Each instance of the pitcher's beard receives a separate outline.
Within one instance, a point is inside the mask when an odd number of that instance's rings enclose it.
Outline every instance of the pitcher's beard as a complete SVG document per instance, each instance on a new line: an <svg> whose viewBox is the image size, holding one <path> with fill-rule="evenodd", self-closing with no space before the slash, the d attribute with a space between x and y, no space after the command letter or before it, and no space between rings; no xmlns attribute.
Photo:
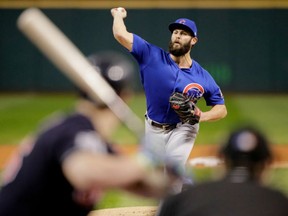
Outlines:
<svg viewBox="0 0 288 216"><path fill-rule="evenodd" d="M173 47L174 43L170 41L169 44L169 53L170 53L175 56L178 57L182 56L189 52L189 51L191 48L190 43L185 44L179 48L175 48Z"/></svg>

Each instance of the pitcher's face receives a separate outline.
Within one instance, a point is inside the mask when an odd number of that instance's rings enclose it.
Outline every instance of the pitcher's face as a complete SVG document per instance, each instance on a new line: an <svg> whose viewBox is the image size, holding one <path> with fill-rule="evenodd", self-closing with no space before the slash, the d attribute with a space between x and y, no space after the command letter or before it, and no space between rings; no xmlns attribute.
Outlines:
<svg viewBox="0 0 288 216"><path fill-rule="evenodd" d="M169 43L169 52L173 55L178 57L184 55L189 52L192 47L196 42L192 40L193 38L189 32L179 29L175 29L172 33L170 42Z"/></svg>

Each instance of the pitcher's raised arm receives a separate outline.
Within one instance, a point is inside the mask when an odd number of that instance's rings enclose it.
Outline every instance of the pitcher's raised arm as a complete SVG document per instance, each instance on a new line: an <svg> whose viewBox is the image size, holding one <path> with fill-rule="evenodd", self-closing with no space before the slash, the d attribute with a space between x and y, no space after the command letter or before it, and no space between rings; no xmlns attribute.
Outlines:
<svg viewBox="0 0 288 216"><path fill-rule="evenodd" d="M111 13L114 19L113 21L113 25L112 30L113 30L113 34L115 38L119 43L130 51L132 50L133 38L133 34L127 31L126 24L125 26L124 20L127 16L127 12L124 8L120 7L116 8L112 8L111 10Z"/></svg>

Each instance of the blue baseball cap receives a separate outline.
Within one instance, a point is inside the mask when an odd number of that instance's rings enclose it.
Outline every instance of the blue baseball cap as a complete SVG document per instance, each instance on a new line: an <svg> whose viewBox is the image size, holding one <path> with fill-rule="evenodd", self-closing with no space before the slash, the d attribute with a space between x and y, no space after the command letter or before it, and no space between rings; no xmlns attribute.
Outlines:
<svg viewBox="0 0 288 216"><path fill-rule="evenodd" d="M169 30L172 32L176 29L182 29L191 33L196 37L197 35L197 28L195 22L186 18L180 18L175 21L175 22L170 24L169 26Z"/></svg>

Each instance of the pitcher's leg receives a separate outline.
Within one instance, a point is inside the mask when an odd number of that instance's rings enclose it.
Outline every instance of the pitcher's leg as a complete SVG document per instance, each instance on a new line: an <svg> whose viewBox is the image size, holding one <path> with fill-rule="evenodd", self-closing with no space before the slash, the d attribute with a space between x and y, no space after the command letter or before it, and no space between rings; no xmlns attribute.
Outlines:
<svg viewBox="0 0 288 216"><path fill-rule="evenodd" d="M163 130L159 128L154 127L147 122L147 119L145 122L145 135L144 139L141 144L141 147L143 151L149 152L154 154L160 160L161 158L164 159L166 153L165 146L167 142L168 138L167 134L163 133Z"/></svg>
<svg viewBox="0 0 288 216"><path fill-rule="evenodd" d="M166 145L166 153L167 157L171 162L176 163L179 167L180 170L181 168L184 174L186 170L186 164L190 154L195 142L195 140L199 130L199 124L194 125L184 124L174 129L169 138L169 140L167 144ZM192 180L191 177L186 176L188 177L184 177L184 184L192 184ZM175 189L174 190L176 193L181 191L182 189L182 184L177 184L179 185L175 185Z"/></svg>

